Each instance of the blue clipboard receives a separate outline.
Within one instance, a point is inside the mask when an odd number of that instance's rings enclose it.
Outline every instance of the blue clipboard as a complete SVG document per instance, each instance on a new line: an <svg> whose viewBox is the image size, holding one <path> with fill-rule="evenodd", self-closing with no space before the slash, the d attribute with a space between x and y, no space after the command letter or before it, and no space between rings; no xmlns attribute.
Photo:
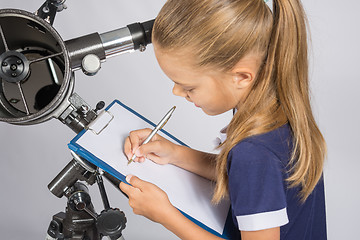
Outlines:
<svg viewBox="0 0 360 240"><path fill-rule="evenodd" d="M143 128L152 128L156 126L153 122L147 119L137 112L115 99L97 118L97 119L75 137L68 145L69 149L75 153L121 181L127 183L125 179L126 175L131 174L135 175L142 179L153 183L161 188L167 193L172 204L176 207L188 218L199 226L215 235L225 239L229 239L230 231L227 226L231 225L230 208L229 202L225 201L217 205L212 205L211 200L214 184L210 181L187 171L172 165L158 165L149 160L142 163L132 163L127 166L127 159L122 150L124 141L130 131ZM184 143L163 129L158 133L168 139L178 144L186 146Z"/></svg>

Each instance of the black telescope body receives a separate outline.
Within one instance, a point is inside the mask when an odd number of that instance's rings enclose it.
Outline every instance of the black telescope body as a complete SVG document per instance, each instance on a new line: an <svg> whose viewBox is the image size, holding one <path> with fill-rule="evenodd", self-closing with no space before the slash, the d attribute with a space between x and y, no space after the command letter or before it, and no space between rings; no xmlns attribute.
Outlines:
<svg viewBox="0 0 360 240"><path fill-rule="evenodd" d="M151 43L151 31L154 20L142 23L136 23L102 34L94 33L66 41L63 40L56 30L52 27L51 22L36 15L22 10L12 9L1 9L0 15L0 121L21 125L37 124L53 118L65 118L63 114L68 110L70 103L69 99L73 92L74 84L74 71L82 69L85 74L92 75L96 74L102 64L107 58L136 50L144 51L147 44Z"/></svg>

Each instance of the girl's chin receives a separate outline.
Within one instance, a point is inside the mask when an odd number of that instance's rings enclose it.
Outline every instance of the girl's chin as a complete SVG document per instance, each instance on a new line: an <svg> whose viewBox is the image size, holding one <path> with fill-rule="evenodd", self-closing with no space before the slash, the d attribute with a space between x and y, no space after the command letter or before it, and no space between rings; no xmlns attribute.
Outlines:
<svg viewBox="0 0 360 240"><path fill-rule="evenodd" d="M206 114L210 116L216 116L224 113L228 111L214 110L213 110L201 108L202 111Z"/></svg>

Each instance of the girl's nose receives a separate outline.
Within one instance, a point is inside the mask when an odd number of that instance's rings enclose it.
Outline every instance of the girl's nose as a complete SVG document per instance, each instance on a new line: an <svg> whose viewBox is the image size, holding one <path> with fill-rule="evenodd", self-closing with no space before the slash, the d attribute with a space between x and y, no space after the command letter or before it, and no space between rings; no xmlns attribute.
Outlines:
<svg viewBox="0 0 360 240"><path fill-rule="evenodd" d="M176 84L174 84L174 86L172 90L173 94L177 96L184 97L188 96L187 95L185 91L179 86Z"/></svg>

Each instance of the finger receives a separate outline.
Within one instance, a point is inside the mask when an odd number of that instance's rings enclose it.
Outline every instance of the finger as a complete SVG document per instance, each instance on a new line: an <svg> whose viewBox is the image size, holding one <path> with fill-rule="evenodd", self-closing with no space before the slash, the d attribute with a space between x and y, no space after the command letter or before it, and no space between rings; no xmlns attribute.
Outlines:
<svg viewBox="0 0 360 240"><path fill-rule="evenodd" d="M134 154L136 150L139 146L139 141L140 143L139 135L138 137L137 131L131 131L129 134L128 139L129 137L130 145L130 151L133 155Z"/></svg>
<svg viewBox="0 0 360 240"><path fill-rule="evenodd" d="M160 155L158 154L164 151L164 145L162 141L152 141L148 143L140 146L135 152L135 155L139 157L143 156L145 157L151 153L151 154Z"/></svg>
<svg viewBox="0 0 360 240"><path fill-rule="evenodd" d="M129 138L132 146L131 145L134 154L135 151L147 137L150 134L151 130L152 129L147 128L145 129L135 130L130 132L129 134Z"/></svg>
<svg viewBox="0 0 360 240"><path fill-rule="evenodd" d="M147 183L147 182L142 180L135 176L131 175L127 175L126 177L126 181L132 185L132 186L141 190L144 189Z"/></svg>
<svg viewBox="0 0 360 240"><path fill-rule="evenodd" d="M130 199L136 197L136 194L141 193L141 190L138 188L136 188L132 186L125 182L121 182L119 185L120 191L124 194L125 194L128 199Z"/></svg>
<svg viewBox="0 0 360 240"><path fill-rule="evenodd" d="M129 160L133 158L135 154L135 152L140 145L143 140L144 136L147 136L148 132L152 131L149 129L141 129L139 130L135 130L130 132L128 137L126 138L124 146L124 152L126 156L128 159ZM132 160L135 162L140 162L140 159L135 157L136 158Z"/></svg>
<svg viewBox="0 0 360 240"><path fill-rule="evenodd" d="M139 163L141 163L145 162L145 157L139 157L141 158L137 158Z"/></svg>
<svg viewBox="0 0 360 240"><path fill-rule="evenodd" d="M132 145L129 137L128 136L125 140L124 147L124 153L128 159L129 160L131 159L133 154L132 151L131 145Z"/></svg>
<svg viewBox="0 0 360 240"><path fill-rule="evenodd" d="M124 182L120 182L119 187L121 191L123 191L126 195L130 195L129 194L132 188L130 185Z"/></svg>
<svg viewBox="0 0 360 240"><path fill-rule="evenodd" d="M128 199L129 197L130 196L121 189L123 188L122 184L129 185L127 183L121 182L120 181L118 188L119 186L119 189L123 195L124 194Z"/></svg>
<svg viewBox="0 0 360 240"><path fill-rule="evenodd" d="M125 139L124 148L123 150L126 157L127 157L128 161L132 159L134 155L132 146L134 145L131 142L131 140L129 136ZM139 161L140 159L135 156L136 158L132 160L135 162L141 162Z"/></svg>

